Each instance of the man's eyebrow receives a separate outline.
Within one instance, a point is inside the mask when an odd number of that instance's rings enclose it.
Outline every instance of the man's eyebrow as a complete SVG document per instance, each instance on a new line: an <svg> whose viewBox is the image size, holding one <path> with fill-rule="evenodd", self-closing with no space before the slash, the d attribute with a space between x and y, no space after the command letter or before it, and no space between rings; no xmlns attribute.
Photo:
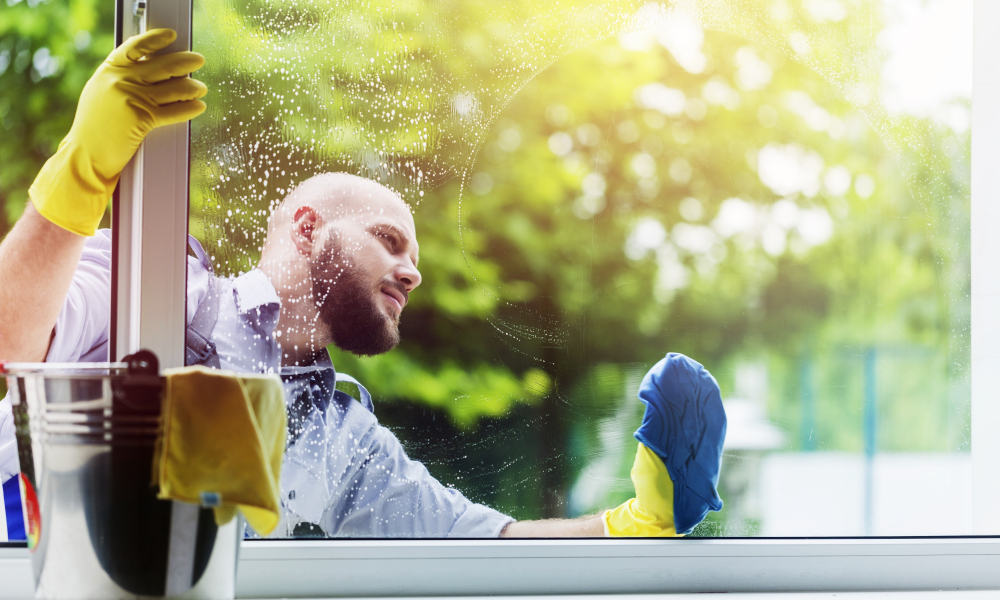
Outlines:
<svg viewBox="0 0 1000 600"><path fill-rule="evenodd" d="M414 267L419 263L418 247L415 241L411 239L402 229L390 223L376 223L368 227L369 233L383 232L387 231L398 237L407 247L413 249L413 257Z"/></svg>

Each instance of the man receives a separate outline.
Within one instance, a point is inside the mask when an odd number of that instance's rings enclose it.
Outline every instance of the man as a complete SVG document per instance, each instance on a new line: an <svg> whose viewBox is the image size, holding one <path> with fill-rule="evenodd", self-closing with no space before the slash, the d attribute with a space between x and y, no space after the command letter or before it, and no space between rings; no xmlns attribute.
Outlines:
<svg viewBox="0 0 1000 600"><path fill-rule="evenodd" d="M698 403L696 414L721 414L717 387L708 372L686 357L668 356L644 381L652 421L640 443L633 475L638 497L609 512L577 519L517 522L437 482L422 465L407 458L398 440L375 420L367 392L361 387L361 404L333 388L336 377L325 349L330 344L364 356L389 351L399 342L398 322L410 294L420 285L419 250L412 214L398 195L377 183L353 175L326 173L309 178L290 193L272 215L259 267L234 279L215 278L205 254L194 243L197 256L189 261L187 360L237 371L272 371L291 366L285 385L289 403L290 438L282 474L283 518L276 535L431 537L667 535L688 531L708 510L722 507L714 491L725 418L700 422L709 448L710 475L687 479L685 473L695 454L675 451L685 434L665 434L662 391L680 378L689 383L673 396ZM0 248L0 358L21 361L87 361L108 359L110 237L96 229L122 169L151 128L192 118L204 111L205 85L186 77L204 62L195 52L154 55L175 39L172 30L154 30L128 40L110 55L84 88L72 129L29 190L31 201ZM0 411L0 464L10 471L11 428L7 400ZM675 528L674 507L685 512Z"/></svg>

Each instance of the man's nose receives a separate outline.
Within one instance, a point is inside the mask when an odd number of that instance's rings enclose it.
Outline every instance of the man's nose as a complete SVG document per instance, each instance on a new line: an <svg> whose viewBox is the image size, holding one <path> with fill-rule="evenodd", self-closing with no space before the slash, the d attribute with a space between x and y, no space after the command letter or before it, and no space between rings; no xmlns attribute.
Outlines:
<svg viewBox="0 0 1000 600"><path fill-rule="evenodd" d="M396 279L405 286L408 293L420 285L422 278L419 271L409 258L406 261L398 264L395 274Z"/></svg>

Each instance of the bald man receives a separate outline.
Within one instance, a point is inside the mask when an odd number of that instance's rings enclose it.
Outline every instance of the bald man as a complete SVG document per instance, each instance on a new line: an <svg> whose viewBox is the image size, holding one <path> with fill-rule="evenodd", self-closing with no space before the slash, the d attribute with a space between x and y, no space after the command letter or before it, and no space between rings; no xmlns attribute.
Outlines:
<svg viewBox="0 0 1000 600"><path fill-rule="evenodd" d="M191 241L195 256L188 259L186 362L239 371L282 373L288 406L289 436L281 480L283 515L274 536L353 537L536 537L626 535L674 535L672 486L661 457L636 462L637 497L611 512L575 519L518 522L488 507L471 502L458 491L436 481L420 463L410 460L395 436L377 422L367 389L335 370L325 349L331 344L363 356L389 351L399 343L399 320L410 294L420 285L419 248L412 215L400 196L376 182L344 173L323 173L306 179L287 196L271 215L259 266L234 278L218 278L199 243ZM0 359L15 361L108 361L111 250L109 230L96 230L120 173L147 133L157 126L192 118L203 111L204 85L185 76L204 61L191 51L156 55L176 37L170 30L153 30L126 41L109 56L84 88L72 128L53 157L46 162L29 191L31 201L0 247ZM9 400L0 401L0 478L5 490L18 469ZM358 400L334 388L337 381L357 384ZM718 452L709 457L717 463L725 421L707 437L718 441ZM694 523L708 511L699 506Z"/></svg>

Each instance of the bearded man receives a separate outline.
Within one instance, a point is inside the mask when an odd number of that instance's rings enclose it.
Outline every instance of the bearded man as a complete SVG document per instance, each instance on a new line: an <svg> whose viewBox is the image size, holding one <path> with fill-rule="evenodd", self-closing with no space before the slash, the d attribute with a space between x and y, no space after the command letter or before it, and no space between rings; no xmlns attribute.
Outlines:
<svg viewBox="0 0 1000 600"><path fill-rule="evenodd" d="M369 393L359 384L359 401L334 388L338 380L354 381L336 373L325 348L330 344L363 356L389 351L399 343L399 320L410 294L420 285L419 250L413 217L399 195L374 181L342 173L324 173L306 179L272 212L259 266L234 278L217 278L204 251L192 240L194 255L188 262L186 361L241 372L282 372L289 416L289 436L281 478L283 516L274 536L437 537L668 535L687 532L710 510L722 507L715 490L725 420L714 418L722 410L716 383L699 364L674 354L661 361L643 384L649 405L633 473L638 498L598 515L565 520L519 521L466 499L459 491L441 484L420 463L410 460L396 437L376 421ZM108 361L111 252L110 232L96 230L121 171L152 128L193 118L204 110L205 85L186 76L204 63L193 51L156 55L175 39L174 32L160 29L130 38L113 52L84 88L71 131L29 189L31 201L0 247L0 360L59 362ZM0 480L7 482L18 468L8 399L0 402ZM671 401L685 403L670 415L663 414L663 390L670 389ZM707 456L708 465L699 465L698 476L688 479L686 468ZM673 437L663 431L667 418L674 419ZM679 419L701 419L694 428ZM675 528L674 507L683 511Z"/></svg>

